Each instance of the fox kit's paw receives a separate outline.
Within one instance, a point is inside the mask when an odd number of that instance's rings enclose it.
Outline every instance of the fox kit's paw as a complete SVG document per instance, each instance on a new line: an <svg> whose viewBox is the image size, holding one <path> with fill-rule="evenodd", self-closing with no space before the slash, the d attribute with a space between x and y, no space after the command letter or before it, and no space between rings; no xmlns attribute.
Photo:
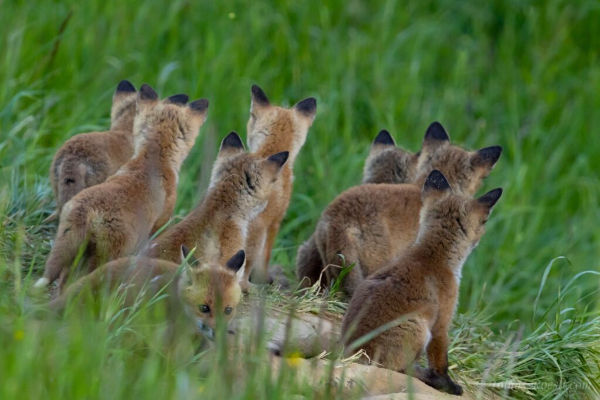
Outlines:
<svg viewBox="0 0 600 400"><path fill-rule="evenodd" d="M420 380L438 390L446 392L455 395L462 395L463 391L462 387L456 383L446 374L440 374L429 368L427 369L419 369L421 368L415 370L415 374Z"/></svg>

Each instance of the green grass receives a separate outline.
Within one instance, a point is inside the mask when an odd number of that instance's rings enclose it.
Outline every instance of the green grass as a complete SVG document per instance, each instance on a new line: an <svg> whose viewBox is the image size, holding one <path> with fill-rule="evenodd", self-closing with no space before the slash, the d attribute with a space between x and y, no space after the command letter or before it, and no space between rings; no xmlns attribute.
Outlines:
<svg viewBox="0 0 600 400"><path fill-rule="evenodd" d="M120 79L150 83L164 96L181 92L210 99L209 118L182 170L176 212L183 215L202 198L219 140L232 129L245 134L251 83L259 83L273 101L289 105L310 95L318 98L318 114L297 163L294 194L272 258L292 272L297 246L310 235L323 208L341 191L360 182L362 165L372 138L381 127L389 130L403 147L417 151L426 127L433 119L443 122L455 143L471 148L502 144L505 152L481 191L502 185L505 191L489 222L487 233L465 266L450 358L455 375L469 382L490 383L510 381L529 385L493 389L506 396L541 398L600 397L600 306L599 302L600 210L600 113L600 7L596 1L494 1L483 4L453 0L397 2L393 1L257 2L144 1L138 4L109 1L26 2L0 0L0 311L0 398L117 398L142 397L289 398L290 392L323 399L328 393L292 383L285 374L271 379L260 352L244 355L238 363L210 364L211 354L189 354L173 362L158 343L160 319L145 316L123 328L112 322L110 312L68 316L63 320L38 320L30 311L27 289L42 270L55 228L41 222L54 208L47 173L54 151L71 135L108 126L111 93ZM235 370L239 365L254 370L240 379Z"/></svg>

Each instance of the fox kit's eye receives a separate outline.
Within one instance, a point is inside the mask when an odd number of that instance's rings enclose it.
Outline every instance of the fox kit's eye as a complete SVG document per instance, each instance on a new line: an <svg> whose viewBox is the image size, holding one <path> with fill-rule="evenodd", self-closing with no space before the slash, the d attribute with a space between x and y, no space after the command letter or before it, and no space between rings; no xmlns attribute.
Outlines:
<svg viewBox="0 0 600 400"><path fill-rule="evenodd" d="M227 315L231 314L233 310L232 307L228 307L230 306L226 307L225 306L224 313Z"/></svg>
<svg viewBox="0 0 600 400"><path fill-rule="evenodd" d="M210 307L208 305L204 304L199 306L199 310L203 313L209 313L210 311Z"/></svg>

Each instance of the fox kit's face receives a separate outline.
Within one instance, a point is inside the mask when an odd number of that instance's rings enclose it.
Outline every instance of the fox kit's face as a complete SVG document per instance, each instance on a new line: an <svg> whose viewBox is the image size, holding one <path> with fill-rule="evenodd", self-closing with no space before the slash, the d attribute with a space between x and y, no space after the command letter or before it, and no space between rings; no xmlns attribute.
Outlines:
<svg viewBox="0 0 600 400"><path fill-rule="evenodd" d="M390 134L385 130L381 130L373 142L370 152L366 160L363 175L363 183L394 183L399 184L412 182L416 169L418 160L417 156L396 146L394 141Z"/></svg>
<svg viewBox="0 0 600 400"><path fill-rule="evenodd" d="M292 158L296 158L295 157L305 141L308 130L312 124L316 113L316 100L313 98L308 98L301 101L289 109L271 105L266 95L257 85L252 86L252 97L250 115L247 125L248 144L250 151L255 152L268 140L279 141L279 144L290 151Z"/></svg>
<svg viewBox="0 0 600 400"><path fill-rule="evenodd" d="M208 102L205 98L188 103L188 96L183 94L175 95L160 101L155 91L147 85L142 85L138 93L137 104L137 112L134 123L136 152L141 144L148 140L157 141L163 151L170 153L178 161L188 153L195 141L200 129L206 118Z"/></svg>
<svg viewBox="0 0 600 400"><path fill-rule="evenodd" d="M224 180L228 180L238 188L241 195L240 208L253 211L253 214L261 211L265 207L274 185L278 178L282 167L287 162L288 152L277 153L266 158L245 151L241 139L234 131L223 139L219 153L211 174L211 187Z"/></svg>
<svg viewBox="0 0 600 400"><path fill-rule="evenodd" d="M245 254L242 249L230 259L225 266L210 264L202 264L198 266L187 266L181 277L179 285L180 296L187 314L192 318L198 331L210 339L214 339L217 321L222 321L227 326L234 315L241 298L241 288L239 283L243 276L243 270L245 262Z"/></svg>
<svg viewBox="0 0 600 400"><path fill-rule="evenodd" d="M481 185L483 179L488 176L501 154L502 150L501 146L493 146L484 148L477 151L468 151L450 144L449 137L441 124L434 122L428 128L418 160L416 183L421 185L432 170L436 169L441 171L456 192L468 195L473 195Z"/></svg>
<svg viewBox="0 0 600 400"><path fill-rule="evenodd" d="M472 249L477 245L480 239L485 232L485 225L492 208L500 197L503 189L495 189L478 198L474 199L465 195L454 193L442 174L438 170L434 170L428 177L423 187L423 206L421 210L419 234L429 231L436 231L441 228L449 235L453 235L452 239L465 244Z"/></svg>

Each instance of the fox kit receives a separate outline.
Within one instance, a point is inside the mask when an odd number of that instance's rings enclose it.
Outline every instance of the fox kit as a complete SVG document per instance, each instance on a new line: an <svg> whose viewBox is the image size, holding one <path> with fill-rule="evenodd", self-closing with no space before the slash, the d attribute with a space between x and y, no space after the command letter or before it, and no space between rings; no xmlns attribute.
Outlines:
<svg viewBox="0 0 600 400"><path fill-rule="evenodd" d="M484 233L484 226L492 208L502 194L502 189L495 189L476 199L463 195L453 193L441 172L434 170L426 179L422 192L423 204L420 214L419 232L416 241L403 255L361 282L355 290L344 318L342 328L342 338L347 345L389 322L395 326L379 334L362 346L371 360L382 364L387 368L403 372L412 365L422 351L426 351L430 368L417 375L426 383L438 389L455 394L462 394L462 388L448 377L448 330L456 307L462 267L465 261Z"/></svg>
<svg viewBox="0 0 600 400"><path fill-rule="evenodd" d="M52 162L50 170L50 179L57 205L57 209L46 221L52 220L59 216L64 204L83 189L103 182L131 158L134 149L133 128L133 122L136 110L136 101L137 93L135 87L128 81L124 80L119 83L113 96L110 130L103 132L95 132L79 134L69 139L57 152Z"/></svg>
<svg viewBox="0 0 600 400"><path fill-rule="evenodd" d="M183 244L189 248L196 248L195 257L202 262L223 262L228 259L238 250L246 246L247 233L256 217L263 211L275 184L288 157L288 152L278 153L265 158L246 153L241 140L236 133L232 132L222 142L218 156L213 168L211 183L207 194L203 202L181 221L168 229L154 241L146 255L176 262L179 256L179 249ZM246 290L249 271L247 268L241 275L243 279L242 286Z"/></svg>
<svg viewBox="0 0 600 400"><path fill-rule="evenodd" d="M227 324L234 315L241 298L241 290L239 283L245 260L245 252L241 249L223 264L205 263L185 263L179 275L179 263L145 257L127 257L111 261L70 285L61 295L49 303L49 308L54 311L62 311L67 302L86 288L97 291L103 287L113 288L121 287L126 289L124 306L131 306L142 293L147 298L151 298L163 290L168 294L171 308L174 312L182 308L187 316L191 318L198 331L211 339L214 338L216 319L222 317ZM187 256L187 249L183 248L183 257L183 261Z"/></svg>
<svg viewBox="0 0 600 400"><path fill-rule="evenodd" d="M414 181L417 171L418 156L396 146L395 141L387 130L381 130L375 138L365 163L363 175L363 183L408 183ZM310 286L318 280L323 269L323 264L317 248L313 234L309 239L299 246L296 259L297 275L301 282L302 287Z"/></svg>
<svg viewBox="0 0 600 400"><path fill-rule="evenodd" d="M294 161L305 141L308 131L312 124L316 114L316 100L312 98L304 99L289 109L271 105L266 95L258 86L254 85L252 89L252 97L250 113L250 118L247 125L247 137L250 151L261 157L284 151L289 151L289 158L269 198L266 208L253 223L249 232L247 252L248 260L248 272L254 271L256 280L263 281L267 278L267 270L273 245L282 220L289 204L292 191Z"/></svg>
<svg viewBox="0 0 600 400"><path fill-rule="evenodd" d="M336 198L323 213L319 221L314 236L314 245L311 252L309 240L303 249L302 258L298 256L298 261L308 260L313 262L312 267L306 267L307 263L297 264L298 277L307 285L315 283L326 265L323 284L327 286L340 275L338 265L354 265L345 278L342 287L349 296L360 280L372 273L389 260L396 257L414 241L418 232L419 222L418 217L421 205L420 187L415 184L364 184L347 190ZM415 180L422 186L424 180L422 171L434 168L442 171L459 194L473 195L500 157L501 146L488 147L475 152L469 152L459 147L450 145L448 136L439 123L433 123L427 131L419 157ZM317 257L321 260L320 266L315 268Z"/></svg>
<svg viewBox="0 0 600 400"><path fill-rule="evenodd" d="M417 172L417 167L419 156L411 153L403 149L396 146L394 140L387 130L381 130L374 140L367 158L365 164L363 175L363 183L409 183L413 181Z"/></svg>
<svg viewBox="0 0 600 400"><path fill-rule="evenodd" d="M43 287L60 277L62 285L81 246L86 244L90 268L94 269L99 261L109 261L136 252L152 232L166 223L172 214L176 198L176 187L179 168L194 143L199 130L205 119L208 103L205 99L195 101L187 105L187 95L176 95L161 101L150 86L143 84L138 95L137 110L134 127L136 143L134 157L104 183L85 189L64 205L54 246L48 258L43 277L36 282L36 287Z"/></svg>

